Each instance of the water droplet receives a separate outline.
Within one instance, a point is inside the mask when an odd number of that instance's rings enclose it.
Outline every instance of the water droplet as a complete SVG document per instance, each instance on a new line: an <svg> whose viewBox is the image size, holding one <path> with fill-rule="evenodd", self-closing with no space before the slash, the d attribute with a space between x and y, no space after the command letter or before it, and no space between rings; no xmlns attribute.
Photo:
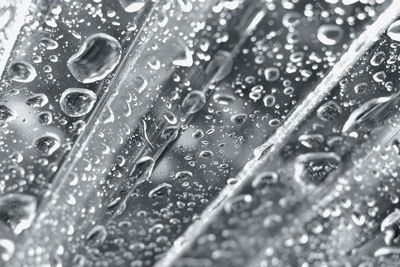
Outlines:
<svg viewBox="0 0 400 267"><path fill-rule="evenodd" d="M92 83L103 79L112 72L119 62L121 57L121 45L117 40L109 35L102 33L90 35L82 45L77 53L71 56L67 63L68 68L75 78L77 80L83 83Z"/></svg>
<svg viewBox="0 0 400 267"><path fill-rule="evenodd" d="M360 94L366 92L368 89L368 84L363 82L362 83L358 83L354 88L355 93Z"/></svg>
<svg viewBox="0 0 400 267"><path fill-rule="evenodd" d="M58 48L58 44L55 40L45 37L40 40L40 44L44 46L47 50L56 50L54 49Z"/></svg>
<svg viewBox="0 0 400 267"><path fill-rule="evenodd" d="M48 102L48 98L45 94L41 93L38 93L31 96L25 100L26 105L27 105L33 108L44 107Z"/></svg>
<svg viewBox="0 0 400 267"><path fill-rule="evenodd" d="M171 185L167 183L162 183L154 188L148 193L148 197L151 198L155 198L162 197L170 195L172 189L172 185Z"/></svg>
<svg viewBox="0 0 400 267"><path fill-rule="evenodd" d="M53 154L60 146L60 140L58 136L54 134L48 133L47 135L37 138L34 143L34 147L42 154L46 156L49 156Z"/></svg>
<svg viewBox="0 0 400 267"><path fill-rule="evenodd" d="M188 12L192 11L192 7L193 8L191 0L177 0L177 1L180 6L182 11L184 12Z"/></svg>
<svg viewBox="0 0 400 267"><path fill-rule="evenodd" d="M304 146L309 148L313 148L317 147L322 146L322 145L324 141L324 136L320 134L304 134L306 135L301 135L299 138L299 142Z"/></svg>
<svg viewBox="0 0 400 267"><path fill-rule="evenodd" d="M385 217L381 223L381 224L380 228L382 232L386 231L386 230L394 225L396 225L400 224L400 210L397 209Z"/></svg>
<svg viewBox="0 0 400 267"><path fill-rule="evenodd" d="M296 158L295 162L294 171L294 177L296 181L305 186L316 186L324 183L330 174L339 169L340 165L341 159L336 153L330 152L314 152L300 155Z"/></svg>
<svg viewBox="0 0 400 267"><path fill-rule="evenodd" d="M7 70L8 75L10 79L17 82L26 83L33 81L36 77L37 73L34 67L30 64L26 62L14 62L12 63L11 63Z"/></svg>
<svg viewBox="0 0 400 267"><path fill-rule="evenodd" d="M7 224L13 232L18 236L21 232L30 227L35 217L36 212L37 202L36 198L30 195L17 193L11 193L0 197L0 220Z"/></svg>
<svg viewBox="0 0 400 267"><path fill-rule="evenodd" d="M239 125L239 126L244 124L247 120L247 114L241 113L239 114L233 115L231 118L231 122L235 124L235 125Z"/></svg>
<svg viewBox="0 0 400 267"><path fill-rule="evenodd" d="M193 173L189 171L179 171L181 172L177 172L175 175L175 179L184 179L191 178L193 175Z"/></svg>
<svg viewBox="0 0 400 267"><path fill-rule="evenodd" d="M151 177L155 164L155 160L149 156L145 156L138 160L135 164L132 170L130 175L131 179L135 181L138 184L140 184L147 180Z"/></svg>
<svg viewBox="0 0 400 267"><path fill-rule="evenodd" d="M14 112L9 108L5 105L0 105L0 122L8 122L14 119L15 119L16 116Z"/></svg>
<svg viewBox="0 0 400 267"><path fill-rule="evenodd" d="M133 85L136 90L140 93L142 93L146 88L148 84L148 83L147 79L146 79L141 76L136 76L133 81Z"/></svg>
<svg viewBox="0 0 400 267"><path fill-rule="evenodd" d="M317 115L321 120L326 121L331 121L335 119L342 111L339 105L337 104L333 101L329 101L325 103L317 110Z"/></svg>
<svg viewBox="0 0 400 267"><path fill-rule="evenodd" d="M175 59L174 59L172 63L177 66L185 67L189 67L193 65L193 54L191 50L185 45L184 46L184 53L182 56Z"/></svg>
<svg viewBox="0 0 400 267"><path fill-rule="evenodd" d="M252 196L248 194L244 194L246 195L240 195L231 199L228 203L225 204L224 208L225 212L229 214L232 213L238 213L250 207L251 204L253 200Z"/></svg>
<svg viewBox="0 0 400 267"><path fill-rule="evenodd" d="M391 24L391 25L388 29L387 34L393 41L400 42L400 20L398 20Z"/></svg>
<svg viewBox="0 0 400 267"><path fill-rule="evenodd" d="M235 101L235 97L231 95L227 94L222 94L218 93L214 95L213 98L214 101L221 105L228 105L234 102Z"/></svg>
<svg viewBox="0 0 400 267"><path fill-rule="evenodd" d="M265 95L263 99L263 104L264 102L265 107L271 107L275 105L276 100L275 96L271 95Z"/></svg>
<svg viewBox="0 0 400 267"><path fill-rule="evenodd" d="M292 28L298 25L299 25L301 19L301 15L299 13L295 12L289 12L285 14L284 13L282 20L282 24L287 28Z"/></svg>
<svg viewBox="0 0 400 267"><path fill-rule="evenodd" d="M214 154L212 151L208 150L203 150L205 151L201 151L199 155L199 157L204 158L211 158L215 155Z"/></svg>
<svg viewBox="0 0 400 267"><path fill-rule="evenodd" d="M169 111L165 111L163 115L163 116L167 121L168 123L173 125L177 123L178 121L177 117L173 113Z"/></svg>
<svg viewBox="0 0 400 267"><path fill-rule="evenodd" d="M38 116L38 120L40 124L44 125L48 125L52 123L53 122L53 118L51 113L46 111L45 112L41 112Z"/></svg>
<svg viewBox="0 0 400 267"><path fill-rule="evenodd" d="M84 115L90 112L94 105L97 98L95 93L87 89L79 88L67 88L62 94L60 100L60 105L63 112L67 115L71 117L79 117Z"/></svg>
<svg viewBox="0 0 400 267"><path fill-rule="evenodd" d="M206 103L206 97L204 93L200 91L190 91L186 96L182 102L182 104L181 108L183 112L187 114L191 114L195 113L199 111L203 108Z"/></svg>
<svg viewBox="0 0 400 267"><path fill-rule="evenodd" d="M273 82L279 79L280 75L280 72L278 68L274 67L269 67L271 68L267 68L264 70L264 74L266 81L271 82Z"/></svg>
<svg viewBox="0 0 400 267"><path fill-rule="evenodd" d="M105 227L102 225L96 225L90 230L86 236L86 239L91 243L96 244L94 245L99 245L103 244L106 239L107 235L107 231Z"/></svg>
<svg viewBox="0 0 400 267"><path fill-rule="evenodd" d="M2 261L6 262L10 260L13 256L15 251L15 245L13 241L8 239L0 238L0 257Z"/></svg>
<svg viewBox="0 0 400 267"><path fill-rule="evenodd" d="M7 6L5 7L1 7L0 10L0 29L2 29L6 27L12 19L14 16L15 12L15 8L12 6Z"/></svg>
<svg viewBox="0 0 400 267"><path fill-rule="evenodd" d="M374 53L373 57L371 58L370 62L372 66L378 66L384 62L386 57L385 53L381 51Z"/></svg>
<svg viewBox="0 0 400 267"><path fill-rule="evenodd" d="M219 82L229 75L232 69L233 65L233 59L232 54L228 52L223 50L219 50L207 66L205 71L206 77L206 79L210 81L212 85L213 84Z"/></svg>
<svg viewBox="0 0 400 267"><path fill-rule="evenodd" d="M400 254L400 248L396 247L382 247L380 248L374 252L374 257L380 257L389 255L394 254Z"/></svg>
<svg viewBox="0 0 400 267"><path fill-rule="evenodd" d="M340 26L336 25L321 25L318 30L318 32L317 37L320 42L325 45L331 46L335 45L340 42L343 36L343 30Z"/></svg>
<svg viewBox="0 0 400 267"><path fill-rule="evenodd" d="M200 139L204 137L204 133L203 131L199 129L200 130L196 130L192 135L195 139Z"/></svg>
<svg viewBox="0 0 400 267"><path fill-rule="evenodd" d="M370 131L373 127L382 122L388 117L394 106L398 100L398 95L394 93L394 95L386 97L381 97L370 100L365 103L351 113L348 119L345 123L342 130L344 134L356 133L358 131Z"/></svg>
<svg viewBox="0 0 400 267"><path fill-rule="evenodd" d="M142 0L119 0L120 5L122 6L125 12L130 13L138 12L139 11L145 6L146 2Z"/></svg>
<svg viewBox="0 0 400 267"><path fill-rule="evenodd" d="M279 180L279 176L277 173L273 172L264 172L260 174L256 176L256 177L252 182L252 187L255 188L259 188L264 186L265 185L269 185L276 184Z"/></svg>

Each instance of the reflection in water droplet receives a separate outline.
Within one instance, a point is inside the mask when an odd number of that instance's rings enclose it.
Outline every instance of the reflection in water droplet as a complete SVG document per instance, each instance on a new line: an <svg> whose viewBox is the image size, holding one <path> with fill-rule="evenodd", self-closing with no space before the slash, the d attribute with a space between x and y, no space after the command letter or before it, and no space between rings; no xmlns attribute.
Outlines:
<svg viewBox="0 0 400 267"><path fill-rule="evenodd" d="M343 29L340 26L336 25L321 25L318 30L317 37L320 42L325 45L331 46L335 45L340 42L343 37L344 31L343 33Z"/></svg>
<svg viewBox="0 0 400 267"><path fill-rule="evenodd" d="M71 117L77 117L82 116L88 113L93 107L97 98L95 93L87 89L79 88L67 88L62 94L60 100L60 105L63 112L67 115Z"/></svg>
<svg viewBox="0 0 400 267"><path fill-rule="evenodd" d="M117 40L109 35L103 33L99 33L90 36L82 45L77 53L71 56L67 63L68 68L75 78L77 80L83 83L92 83L103 79L112 72L119 62L121 57L121 45Z"/></svg>
<svg viewBox="0 0 400 267"><path fill-rule="evenodd" d="M33 81L36 77L37 73L34 67L30 64L26 62L14 62L12 63L11 63L7 70L8 75L10 79L17 82L26 83Z"/></svg>
<svg viewBox="0 0 400 267"><path fill-rule="evenodd" d="M11 230L18 236L21 232L30 227L35 217L36 211L37 202L36 198L30 195L17 193L11 193L0 197L0 220L10 227Z"/></svg>

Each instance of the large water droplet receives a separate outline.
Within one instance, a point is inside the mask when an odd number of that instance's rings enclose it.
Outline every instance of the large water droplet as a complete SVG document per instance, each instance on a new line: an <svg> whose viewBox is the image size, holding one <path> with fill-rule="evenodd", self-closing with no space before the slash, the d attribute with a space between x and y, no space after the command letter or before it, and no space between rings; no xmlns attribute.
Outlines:
<svg viewBox="0 0 400 267"><path fill-rule="evenodd" d="M30 195L17 193L12 193L0 197L0 220L7 224L14 233L18 235L23 231L31 226L36 213L37 202L36 198Z"/></svg>
<svg viewBox="0 0 400 267"><path fill-rule="evenodd" d="M391 24L391 25L388 29L387 34L393 41L400 42L400 20L398 20Z"/></svg>
<svg viewBox="0 0 400 267"><path fill-rule="evenodd" d="M87 89L79 88L67 88L62 94L60 100L60 105L63 112L67 115L71 117L77 117L82 116L88 113L93 107L97 98L95 93Z"/></svg>
<svg viewBox="0 0 400 267"><path fill-rule="evenodd" d="M72 55L67 64L68 68L75 78L77 80L83 83L92 83L103 79L112 72L119 62L121 57L121 45L117 40L109 35L102 33L98 33L88 37L76 54Z"/></svg>
<svg viewBox="0 0 400 267"><path fill-rule="evenodd" d="M12 63L11 63L7 70L8 75L10 79L17 82L26 83L33 81L36 77L37 73L35 69L30 63L24 62L14 62Z"/></svg>
<svg viewBox="0 0 400 267"><path fill-rule="evenodd" d="M343 36L343 30L340 26L336 25L321 25L318 30L317 37L318 39L322 44L331 46L335 45L340 42Z"/></svg>

